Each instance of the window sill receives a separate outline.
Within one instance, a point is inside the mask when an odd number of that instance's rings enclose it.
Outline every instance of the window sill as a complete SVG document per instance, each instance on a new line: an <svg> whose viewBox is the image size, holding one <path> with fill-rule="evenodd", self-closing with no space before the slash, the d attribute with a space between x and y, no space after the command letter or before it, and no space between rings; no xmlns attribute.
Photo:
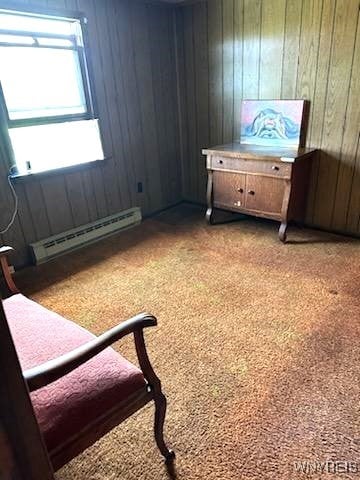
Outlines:
<svg viewBox="0 0 360 480"><path fill-rule="evenodd" d="M62 175L79 171L86 170L89 168L102 166L104 162L111 157L105 157L104 159L100 160L91 161L84 163L63 167L53 169L44 171L36 172L23 173L19 174L19 173L10 175L11 180L16 183L25 181L38 180L51 176Z"/></svg>

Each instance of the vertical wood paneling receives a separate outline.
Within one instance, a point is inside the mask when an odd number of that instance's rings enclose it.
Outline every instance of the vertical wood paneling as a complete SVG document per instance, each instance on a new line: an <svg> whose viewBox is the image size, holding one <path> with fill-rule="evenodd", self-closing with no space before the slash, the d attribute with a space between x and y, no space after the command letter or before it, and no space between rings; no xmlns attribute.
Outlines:
<svg viewBox="0 0 360 480"><path fill-rule="evenodd" d="M134 53L131 34L130 11L130 7L128 2L115 2L116 10L116 20L121 56L119 60L122 70L122 76L126 95L123 100L126 104L128 118L130 143L132 155L131 160L134 167L135 179L136 183L141 182L145 185L145 177L146 173L144 151L144 143L139 100L140 102L135 69ZM135 200L147 214L148 204L147 197L149 192L137 193L136 185L131 186L136 191Z"/></svg>
<svg viewBox="0 0 360 480"><path fill-rule="evenodd" d="M322 0L303 0L301 20L301 29L298 67L296 89L296 98L310 99L314 97L314 93L319 46L320 29L322 10ZM308 126L311 130L311 125Z"/></svg>
<svg viewBox="0 0 360 480"><path fill-rule="evenodd" d="M359 6L358 2L345 0L337 0L334 24L334 41L332 46L325 113L323 135L321 147L324 152L320 160L314 215L314 223L323 227L331 227L332 213L335 199L337 178L343 135L343 127L345 122L348 96L355 41L355 37Z"/></svg>
<svg viewBox="0 0 360 480"><path fill-rule="evenodd" d="M73 225L79 225L87 223L90 221L88 206L83 186L81 173L76 172L66 176L66 182L67 194L69 199L70 207L73 223Z"/></svg>
<svg viewBox="0 0 360 480"><path fill-rule="evenodd" d="M222 27L223 37L223 64L222 68L223 78L223 130L222 141L225 143L231 142L233 135L234 113L234 30L234 0L223 0L223 23Z"/></svg>
<svg viewBox="0 0 360 480"><path fill-rule="evenodd" d="M112 66L112 47L110 43L109 32L107 21L107 9L103 2L99 2L92 0L92 5L91 16L89 20L94 26L93 34L97 40L93 45L93 56L94 60L99 67L95 69L95 83L97 87L97 98L98 102L100 123L102 127L102 136L104 140L104 146L105 156L109 158L103 169L104 179L106 187L105 193L106 193L108 213L112 214L121 209L121 193L116 172L116 164L119 160L119 155L121 151L121 137L117 111L116 92L114 73Z"/></svg>
<svg viewBox="0 0 360 480"><path fill-rule="evenodd" d="M209 0L208 5L208 41L209 63L209 111L210 133L210 144L216 144L222 143L223 139L223 25L222 21L223 9L222 1L216 0ZM185 58L189 53L187 48L185 54ZM185 29L188 27L185 24Z"/></svg>
<svg viewBox="0 0 360 480"><path fill-rule="evenodd" d="M12 228L0 241L13 244L19 251L17 265L28 261L27 244L56 232L109 214L132 205L141 205L145 213L160 209L183 198L203 202L205 195L206 164L200 153L202 147L238 139L240 127L240 103L243 98L306 98L312 102L307 144L323 150L313 167L309 194L307 223L325 228L359 234L360 222L359 93L359 0L211 0L173 9L123 0L16 0L19 5L27 4L42 7L80 9L88 17L89 59L93 69L100 122L106 155L110 157L102 166L79 172L30 181L16 186L20 202L19 214ZM12 199L6 183L7 152L0 148L0 227L6 223L11 211ZM137 182L143 182L144 193L137 193ZM182 166L182 192L180 192L180 162ZM174 40L173 18L177 32Z"/></svg>
<svg viewBox="0 0 360 480"><path fill-rule="evenodd" d="M354 53L350 86L347 104L347 108L341 155L341 159L338 172L336 190L332 223L332 227L338 230L345 230L347 225L347 214L352 188L352 182L354 178L354 170L356 166L356 154L358 145L360 118L360 104L359 100L360 88L360 37L359 18L358 16L357 35L357 39Z"/></svg>
<svg viewBox="0 0 360 480"><path fill-rule="evenodd" d="M149 39L149 34L147 24L147 8L145 4L134 2L131 8L131 22L135 55L135 62L136 76L138 80L138 89L141 94L141 100L140 104L142 128L144 139L144 151L146 160L147 180L149 184L145 186L146 190L154 193L148 198L150 211L156 211L162 208L163 203L161 185L161 172L159 160L159 148L157 131L156 126L155 107L152 78L149 74L151 71L151 65Z"/></svg>
<svg viewBox="0 0 360 480"><path fill-rule="evenodd" d="M33 225L36 234L35 237L37 239L45 238L51 235L51 231L46 209L46 205L42 188L39 182L32 181L24 184L25 191L27 204L29 205L30 214L30 218Z"/></svg>
<svg viewBox="0 0 360 480"><path fill-rule="evenodd" d="M123 51L119 35L117 24L115 20L117 13L115 2L110 2L106 10L107 24L109 31L109 38L111 45L111 60L112 64L110 68L114 77L114 83L115 107L114 111L115 115L115 122L113 125L115 140L117 144L117 150L118 160L116 163L118 180L119 182L123 208L126 208L137 203L137 196L134 187L136 183L135 164L133 160L133 153L130 138L130 128L127 102L121 102L121 99L125 98L125 93L124 80L122 70L122 59Z"/></svg>
<svg viewBox="0 0 360 480"><path fill-rule="evenodd" d="M176 74L175 53L175 45L173 41L175 33L170 10L167 8L158 8L158 13L160 24L160 29L162 26L164 36L172 41L160 42L160 47L161 68L162 94L165 100L166 108L164 109L166 126L165 135L167 142L167 155L166 162L168 166L169 177L167 182L170 190L167 200L167 205L174 204L181 196L181 183L180 176L181 172L180 165L180 152L178 126L179 127L177 112L177 97L175 88L177 80Z"/></svg>
<svg viewBox="0 0 360 480"><path fill-rule="evenodd" d="M185 56L185 81L186 103L186 111L185 118L188 142L188 153L189 181L190 199L197 201L198 197L198 184L197 145L197 118L195 86L196 84L194 49L193 12L193 7L188 7L184 9L184 42L186 55Z"/></svg>
<svg viewBox="0 0 360 480"><path fill-rule="evenodd" d="M356 154L355 158L354 175L352 181L350 199L347 217L347 230L352 233L356 233L360 234L360 170L360 137L359 135Z"/></svg>
<svg viewBox="0 0 360 480"><path fill-rule="evenodd" d="M327 88L327 80L330 51L331 47L328 43L332 35L332 30L327 30L332 24L332 19L333 1L319 0L303 0L301 8L301 14L299 48L297 74L295 86L295 98L299 98L311 100L311 107L308 126L307 146L320 145L321 141L323 118ZM312 166L312 175L310 179L308 198L309 211L308 215L312 216L315 196L316 192L318 167L322 153L319 153L314 159ZM317 142L314 137L317 135L318 137ZM324 24L322 20L328 22Z"/></svg>
<svg viewBox="0 0 360 480"><path fill-rule="evenodd" d="M36 234L32 217L30 212L29 205L26 193L25 186L23 185L19 185L16 190L18 198L18 211L19 221L22 227L23 237L24 235L24 240L28 243L32 242L36 238Z"/></svg>
<svg viewBox="0 0 360 480"><path fill-rule="evenodd" d="M333 28L336 0L328 0L323 2L323 6L320 31L318 57L316 75L316 81L314 97L310 99L311 101L311 125L308 131L308 144L312 146L320 146L323 130L323 124L328 84L328 79L330 64L330 56L333 40L334 42L333 32ZM319 152L312 165L312 174L310 180L308 197L307 220L311 225L314 220L314 212L319 168L322 152Z"/></svg>
<svg viewBox="0 0 360 480"><path fill-rule="evenodd" d="M260 98L266 99L281 98L282 69L284 46L285 10L285 0L275 0L270 2L264 2L262 8L261 38L260 53L260 65L259 94Z"/></svg>
<svg viewBox="0 0 360 480"><path fill-rule="evenodd" d="M234 114L233 137L233 141L239 141L240 137L241 111L240 106L243 94L242 90L243 84L242 80L243 74L243 44L242 37L243 39L244 17L243 19L244 11L244 0L234 0L234 85L233 108Z"/></svg>
<svg viewBox="0 0 360 480"><path fill-rule="evenodd" d="M281 87L281 99L290 99L296 97L296 91L297 75L299 56L300 31L301 27L302 8L303 4L300 0L287 0L285 7L285 30L282 68Z"/></svg>
<svg viewBox="0 0 360 480"><path fill-rule="evenodd" d="M59 177L50 177L42 181L42 188L44 196L47 199L45 204L50 226L50 231L52 235L56 234L74 227L71 209L67 194L65 183L65 176Z"/></svg>
<svg viewBox="0 0 360 480"><path fill-rule="evenodd" d="M23 265L29 262L28 243L105 216L131 206L140 205L145 215L181 200L181 178L179 154L179 138L177 112L177 93L172 10L168 7L163 8L125 0L13 0L17 4L60 9L79 10L87 16L88 59L94 75L94 92L96 97L106 159L102 165L82 171L55 175L45 178L28 180L16 185L19 198L19 214L10 232L0 238L0 242L12 244L18 251L16 265ZM7 154L0 150L0 229L7 223L12 207L12 198L7 188ZM143 183L143 193L138 193L138 181Z"/></svg>
<svg viewBox="0 0 360 480"><path fill-rule="evenodd" d="M260 58L261 21L262 4L261 0L244 0L244 19L243 42L243 99L257 99L259 95L259 80Z"/></svg>
<svg viewBox="0 0 360 480"><path fill-rule="evenodd" d="M198 182L199 184L197 200L201 201L205 194L206 190L206 180L207 176L204 167L205 160L201 153L201 149L203 145L209 145L209 116L208 101L209 97L208 82L208 78L209 72L208 68L207 31L207 3L198 3L194 8L194 60L197 71L196 77L195 90L197 108L196 115L197 141L196 148L197 158L196 156L198 175Z"/></svg>
<svg viewBox="0 0 360 480"><path fill-rule="evenodd" d="M173 203L175 196L180 198L181 192L180 165L180 147L178 141L178 133L171 125L178 126L177 111L176 68L175 63L175 54L172 41L174 36L172 12L166 8L149 6L147 8L149 21L149 39L151 55L151 70L154 94L154 99L159 150L159 158L162 178L163 206L167 206ZM163 38L170 38L166 43ZM194 170L196 176L198 170Z"/></svg>
<svg viewBox="0 0 360 480"><path fill-rule="evenodd" d="M189 155L189 146L186 115L187 111L186 79L185 74L185 64L184 25L184 9L175 9L173 13L173 21L175 30L176 60L177 86L179 129L180 152L182 185L182 196L187 199L191 198L190 193L190 183L191 163Z"/></svg>
<svg viewBox="0 0 360 480"><path fill-rule="evenodd" d="M356 234L360 229L359 114L360 79L359 64L359 0L210 0L208 4L207 24L208 28L209 76L209 121L210 141L212 145L229 141L230 119L232 119L233 139L239 140L241 99L254 98L301 98L310 100L310 115L307 139L307 146L321 148L321 153L313 165L308 201L307 224ZM198 185L194 185L195 171L199 179L198 165L190 154L185 179L186 198L198 201ZM196 5L181 9L186 12L182 29L188 39L196 34L192 18ZM196 62L191 70L187 71L186 93L199 74L199 67ZM195 91L187 102L188 109L198 109L199 98ZM191 42L185 42L185 63L191 63L193 46ZM230 103L226 93L233 87L233 107L229 108ZM188 110L182 117L192 118ZM192 127L191 122L186 125L190 133ZM199 143L199 149L207 145Z"/></svg>
<svg viewBox="0 0 360 480"><path fill-rule="evenodd" d="M93 221L102 216L98 214L96 198L96 190L94 186L92 172L90 171L84 171L81 175L84 194L88 212L89 221Z"/></svg>

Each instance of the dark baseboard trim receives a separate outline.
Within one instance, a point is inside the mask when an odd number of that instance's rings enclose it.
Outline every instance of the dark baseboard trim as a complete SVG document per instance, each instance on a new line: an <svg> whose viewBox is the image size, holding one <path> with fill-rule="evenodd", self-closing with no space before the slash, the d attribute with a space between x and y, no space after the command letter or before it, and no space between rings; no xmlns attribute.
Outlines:
<svg viewBox="0 0 360 480"><path fill-rule="evenodd" d="M143 220L150 219L159 214L180 205L181 204L185 202L182 200L179 201L174 203L168 206L157 210L148 214L142 216Z"/></svg>

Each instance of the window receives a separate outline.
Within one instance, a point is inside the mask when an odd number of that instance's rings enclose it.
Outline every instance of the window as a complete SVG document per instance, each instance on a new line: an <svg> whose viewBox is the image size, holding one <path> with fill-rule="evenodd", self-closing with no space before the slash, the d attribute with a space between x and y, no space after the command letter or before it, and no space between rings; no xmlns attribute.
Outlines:
<svg viewBox="0 0 360 480"><path fill-rule="evenodd" d="M98 124L95 115L84 48L81 19L75 18L57 17L30 13L0 10L0 94L2 106L7 122L10 139L19 173L37 172L102 159L103 153Z"/></svg>

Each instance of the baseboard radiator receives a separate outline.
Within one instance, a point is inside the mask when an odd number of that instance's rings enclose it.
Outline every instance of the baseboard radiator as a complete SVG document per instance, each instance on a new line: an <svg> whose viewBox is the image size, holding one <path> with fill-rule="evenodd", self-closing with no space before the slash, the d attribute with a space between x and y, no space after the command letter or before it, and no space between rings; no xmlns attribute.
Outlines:
<svg viewBox="0 0 360 480"><path fill-rule="evenodd" d="M140 208L135 207L111 216L106 217L96 221L47 238L35 243L30 244L30 246L35 263L40 264L48 261L56 257L100 240L104 238L117 233L121 231L140 224L142 218Z"/></svg>

